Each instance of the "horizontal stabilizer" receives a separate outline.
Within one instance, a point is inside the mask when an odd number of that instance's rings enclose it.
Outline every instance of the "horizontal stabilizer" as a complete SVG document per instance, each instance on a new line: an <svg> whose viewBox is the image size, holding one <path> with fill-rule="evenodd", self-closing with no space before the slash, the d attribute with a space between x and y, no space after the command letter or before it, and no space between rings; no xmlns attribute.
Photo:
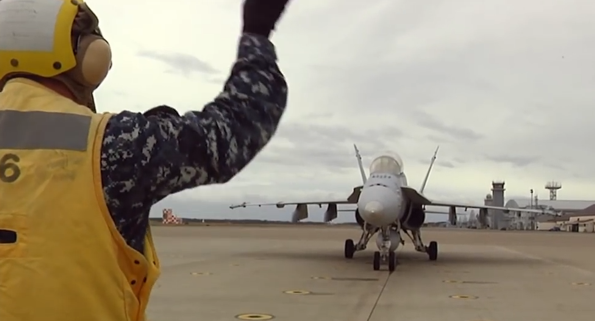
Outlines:
<svg viewBox="0 0 595 321"><path fill-rule="evenodd" d="M422 205L430 205L431 203L432 202L416 190L410 187L402 186L401 189L404 195L413 202Z"/></svg>

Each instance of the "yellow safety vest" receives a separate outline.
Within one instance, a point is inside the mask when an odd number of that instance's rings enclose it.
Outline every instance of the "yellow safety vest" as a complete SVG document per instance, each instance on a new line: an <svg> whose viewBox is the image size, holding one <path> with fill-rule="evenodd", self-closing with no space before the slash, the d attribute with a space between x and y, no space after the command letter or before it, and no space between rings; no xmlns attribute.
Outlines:
<svg viewBox="0 0 595 321"><path fill-rule="evenodd" d="M149 229L146 237L144 255L129 247L118 232L108 212L102 191L99 161L101 144L109 114L96 114L36 83L25 79L14 79L9 82L0 94L0 321L145 321L145 313L151 290L160 273L159 264Z"/></svg>

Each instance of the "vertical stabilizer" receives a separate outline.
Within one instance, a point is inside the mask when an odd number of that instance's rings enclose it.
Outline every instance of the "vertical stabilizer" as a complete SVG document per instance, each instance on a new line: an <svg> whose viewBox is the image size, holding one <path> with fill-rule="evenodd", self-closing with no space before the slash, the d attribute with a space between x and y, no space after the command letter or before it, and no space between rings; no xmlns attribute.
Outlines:
<svg viewBox="0 0 595 321"><path fill-rule="evenodd" d="M432 169L434 163L437 157L438 149L439 151L439 146L437 146L437 147L431 159L431 161L428 170L421 187L419 192L420 192L422 195L424 191Z"/></svg>
<svg viewBox="0 0 595 321"><path fill-rule="evenodd" d="M359 151L356 145L354 143L355 155L357 159L360 172L364 184L365 184L367 180L367 178L364 167L363 166L362 159Z"/></svg>

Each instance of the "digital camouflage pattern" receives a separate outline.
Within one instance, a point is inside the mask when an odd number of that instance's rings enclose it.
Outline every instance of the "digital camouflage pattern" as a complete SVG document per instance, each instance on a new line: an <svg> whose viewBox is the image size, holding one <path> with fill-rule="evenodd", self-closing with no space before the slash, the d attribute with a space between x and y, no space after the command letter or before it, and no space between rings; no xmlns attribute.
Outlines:
<svg viewBox="0 0 595 321"><path fill-rule="evenodd" d="M107 125L101 153L101 174L106 203L118 230L130 246L141 252L151 207L168 195L199 186L227 182L246 166L266 145L275 132L287 104L287 84L276 62L275 46L263 36L244 34L240 39L237 60L225 85L222 93L200 111L187 112L182 116L169 112L165 108L150 115L125 111L113 116Z"/></svg>

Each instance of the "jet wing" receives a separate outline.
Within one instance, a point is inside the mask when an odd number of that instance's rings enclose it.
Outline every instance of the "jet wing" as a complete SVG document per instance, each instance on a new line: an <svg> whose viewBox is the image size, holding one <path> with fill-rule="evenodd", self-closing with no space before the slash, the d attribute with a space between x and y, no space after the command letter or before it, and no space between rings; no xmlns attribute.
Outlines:
<svg viewBox="0 0 595 321"><path fill-rule="evenodd" d="M551 210L541 209L514 208L496 206L480 205L473 205L460 203L440 202L431 202L430 206L440 206L461 208L469 209L467 208L479 209L501 210L506 213L511 211L516 212L521 212L541 214L556 214L556 212Z"/></svg>
<svg viewBox="0 0 595 321"><path fill-rule="evenodd" d="M328 205L324 215L324 221L329 222L337 218L338 211L337 206L339 204L357 204L362 186L353 187L353 191L347 199L337 200L324 200L302 201L288 202L266 203L259 203L251 204L244 202L237 205L231 205L230 209L258 206L258 207L265 206L275 206L278 208L283 208L288 205L295 205L296 207L292 216L292 222L297 222L302 220L308 218L308 205L318 205L320 208L324 204Z"/></svg>
<svg viewBox="0 0 595 321"><path fill-rule="evenodd" d="M451 207L458 208L463 208L482 209L501 210L507 213L511 211L518 212L536 213L543 214L547 213L550 214L555 214L555 212L550 210L540 209L512 208L496 206L482 205L476 205L460 203L453 202L433 201L430 200L416 190L410 187L402 187L402 190L405 196L414 202L422 205L437 206Z"/></svg>
<svg viewBox="0 0 595 321"><path fill-rule="evenodd" d="M250 207L259 206L257 207L268 206L275 206L278 208L283 208L288 205L318 205L320 208L324 204L355 204L347 200L318 200L316 201L307 201L285 202L283 201L275 203L246 203L246 202L239 204L230 206L230 209Z"/></svg>

